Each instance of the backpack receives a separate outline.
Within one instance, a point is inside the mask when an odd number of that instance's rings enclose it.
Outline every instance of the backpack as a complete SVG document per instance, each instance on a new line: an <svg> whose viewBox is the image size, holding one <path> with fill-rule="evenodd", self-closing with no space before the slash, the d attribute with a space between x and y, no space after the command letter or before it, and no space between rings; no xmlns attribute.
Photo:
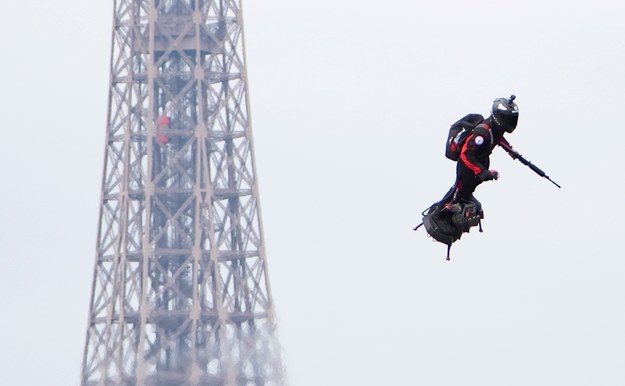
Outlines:
<svg viewBox="0 0 625 386"><path fill-rule="evenodd" d="M459 159L462 146L469 135L475 127L485 120L481 114L469 114L452 124L450 128L447 139L445 151L445 156L449 159L455 161Z"/></svg>

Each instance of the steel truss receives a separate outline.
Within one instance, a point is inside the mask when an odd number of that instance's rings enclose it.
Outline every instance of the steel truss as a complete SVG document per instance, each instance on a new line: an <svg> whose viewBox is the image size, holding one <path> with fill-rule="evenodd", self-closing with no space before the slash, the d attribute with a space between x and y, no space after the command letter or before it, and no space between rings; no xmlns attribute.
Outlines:
<svg viewBox="0 0 625 386"><path fill-rule="evenodd" d="M282 385L284 381L279 349L274 337L275 321L266 265L251 134L240 0L115 0L109 106L97 250L81 385Z"/></svg>

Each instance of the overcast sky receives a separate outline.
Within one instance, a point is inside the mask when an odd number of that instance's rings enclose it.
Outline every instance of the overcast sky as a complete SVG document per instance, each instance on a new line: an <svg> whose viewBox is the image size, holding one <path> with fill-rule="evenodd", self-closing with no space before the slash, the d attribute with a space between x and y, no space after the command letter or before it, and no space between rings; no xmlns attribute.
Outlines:
<svg viewBox="0 0 625 386"><path fill-rule="evenodd" d="M621 243L625 229L622 217L625 75L625 3L613 0L471 1L271 0L244 2L247 59L256 159L271 284L279 322L279 335L291 385L552 386L625 385L625 265ZM79 383L94 263L106 124L112 14L112 1L8 1L0 15L2 149L0 153L0 309L0 383L13 386L65 386ZM484 233L467 234L453 247L451 263L444 260L446 247L411 229L421 221L420 212L442 196L453 182L455 164L444 157L443 145L449 125L468 112L488 113L492 99L516 94L521 114L518 129L508 137L513 146L563 186L561 190L496 149L491 165L502 177L479 187L476 195L485 207Z"/></svg>

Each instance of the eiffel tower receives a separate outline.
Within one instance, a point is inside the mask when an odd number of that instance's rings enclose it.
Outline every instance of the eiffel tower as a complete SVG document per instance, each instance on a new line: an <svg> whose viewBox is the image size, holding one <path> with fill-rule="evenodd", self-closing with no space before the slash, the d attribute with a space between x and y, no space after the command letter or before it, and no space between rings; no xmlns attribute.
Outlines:
<svg viewBox="0 0 625 386"><path fill-rule="evenodd" d="M257 188L246 74L241 0L115 0L114 5L108 118L95 268L80 385L145 385L166 386L199 385L285 385L279 346L275 337L275 318L268 277Z"/></svg>

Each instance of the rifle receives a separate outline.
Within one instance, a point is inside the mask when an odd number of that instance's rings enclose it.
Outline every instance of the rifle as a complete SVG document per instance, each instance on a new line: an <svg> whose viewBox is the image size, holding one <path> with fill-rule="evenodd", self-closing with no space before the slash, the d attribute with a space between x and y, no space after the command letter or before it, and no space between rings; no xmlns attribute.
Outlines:
<svg viewBox="0 0 625 386"><path fill-rule="evenodd" d="M545 178L555 185L559 188L561 188L561 186L552 180L546 174L546 173L526 159L520 154L514 150L512 148L510 145L504 142L500 142L499 145L515 159L519 160L521 163L527 166L537 174L540 176Z"/></svg>

